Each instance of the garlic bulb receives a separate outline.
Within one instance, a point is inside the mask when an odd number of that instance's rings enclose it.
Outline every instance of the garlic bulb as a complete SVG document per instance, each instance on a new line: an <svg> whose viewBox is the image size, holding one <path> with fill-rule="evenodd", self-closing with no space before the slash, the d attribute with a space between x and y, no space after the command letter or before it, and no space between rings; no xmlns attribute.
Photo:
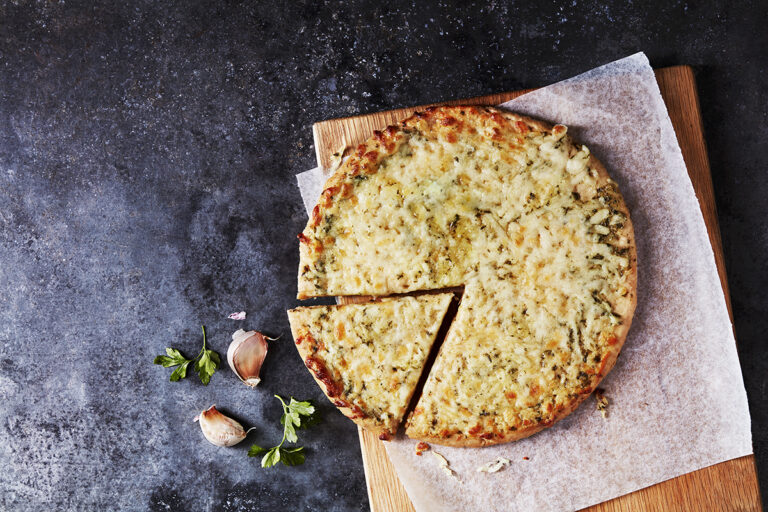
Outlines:
<svg viewBox="0 0 768 512"><path fill-rule="evenodd" d="M232 334L232 341L227 352L227 356L228 364L236 375L247 385L253 387L259 384L260 380L259 373L264 360L267 354L268 345L266 340L269 339L257 331L250 331L246 332L241 329Z"/></svg>
<svg viewBox="0 0 768 512"><path fill-rule="evenodd" d="M240 423L220 413L213 404L208 410L202 412L195 420L199 422L202 431L207 440L213 444L219 446L232 446L240 442L245 438L247 433Z"/></svg>

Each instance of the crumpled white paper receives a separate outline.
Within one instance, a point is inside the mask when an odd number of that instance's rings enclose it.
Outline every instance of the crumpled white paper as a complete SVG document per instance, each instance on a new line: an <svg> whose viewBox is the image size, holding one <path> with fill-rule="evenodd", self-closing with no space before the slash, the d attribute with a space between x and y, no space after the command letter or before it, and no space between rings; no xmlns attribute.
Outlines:
<svg viewBox="0 0 768 512"><path fill-rule="evenodd" d="M733 334L704 221L653 71L645 55L639 53L520 97L502 105L510 110L567 126L575 140L587 145L618 183L631 212L638 248L638 304L629 336L616 365L601 386L610 402L607 420L597 412L594 397L587 400L571 416L533 437L501 446L472 449L432 446L446 457L458 478L447 477L431 457L415 456L415 442L401 436L386 445L390 457L417 511L548 511L577 510L713 464L752 453L749 411ZM297 175L307 212L311 211L327 177L320 168ZM511 464L495 474L477 472L477 468L499 457L510 459Z"/></svg>

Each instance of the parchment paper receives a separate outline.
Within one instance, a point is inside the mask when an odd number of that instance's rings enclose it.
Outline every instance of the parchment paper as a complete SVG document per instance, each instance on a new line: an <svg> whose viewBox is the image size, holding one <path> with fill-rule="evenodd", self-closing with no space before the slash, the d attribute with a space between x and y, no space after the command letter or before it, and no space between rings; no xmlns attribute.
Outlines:
<svg viewBox="0 0 768 512"><path fill-rule="evenodd" d="M629 337L614 369L602 383L610 403L607 420L597 412L595 398L590 398L562 422L528 439L496 447L473 449L431 447L446 457L457 474L455 479L444 474L431 454L414 455L415 442L403 437L386 444L390 457L417 511L533 511L577 510L713 464L752 453L749 411L733 334L704 221L653 72L645 55L640 53L520 97L501 106L511 110L567 126L574 139L589 146L619 184L631 212L638 248L638 303ZM308 213L320 194L326 176L320 168L297 175ZM498 457L506 457L512 464L495 474L478 473L476 468Z"/></svg>

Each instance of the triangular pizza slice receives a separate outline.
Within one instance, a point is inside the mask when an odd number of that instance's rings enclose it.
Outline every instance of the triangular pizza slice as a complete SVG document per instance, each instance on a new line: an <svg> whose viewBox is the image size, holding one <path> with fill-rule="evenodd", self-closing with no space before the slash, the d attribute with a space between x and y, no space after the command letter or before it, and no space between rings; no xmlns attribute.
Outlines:
<svg viewBox="0 0 768 512"><path fill-rule="evenodd" d="M453 295L448 292L415 297L407 296L383 299L372 303L301 307L288 311L292 333L301 358L329 399L347 416L361 426L385 439L396 433L412 396Z"/></svg>

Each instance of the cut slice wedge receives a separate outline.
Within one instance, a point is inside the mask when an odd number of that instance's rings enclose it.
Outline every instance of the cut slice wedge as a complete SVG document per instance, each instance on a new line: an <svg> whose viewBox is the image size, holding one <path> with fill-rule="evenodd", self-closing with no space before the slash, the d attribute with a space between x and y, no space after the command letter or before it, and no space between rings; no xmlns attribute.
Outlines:
<svg viewBox="0 0 768 512"><path fill-rule="evenodd" d="M444 317L453 297L451 292L414 297L408 296L384 299L373 303L302 307L288 311L292 334L301 358L327 396L345 415L364 428L378 434L384 440L395 434L404 416Z"/></svg>

